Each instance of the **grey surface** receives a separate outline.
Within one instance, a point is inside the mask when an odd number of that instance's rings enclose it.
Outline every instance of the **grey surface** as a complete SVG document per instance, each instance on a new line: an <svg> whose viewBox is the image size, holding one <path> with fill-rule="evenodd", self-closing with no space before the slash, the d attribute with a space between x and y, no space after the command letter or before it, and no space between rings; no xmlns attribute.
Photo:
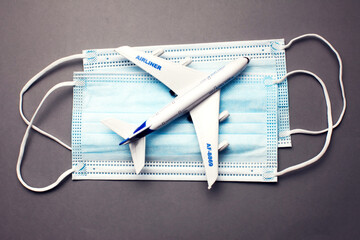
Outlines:
<svg viewBox="0 0 360 240"><path fill-rule="evenodd" d="M0 169L0 239L358 239L360 226L359 221L359 114L359 1L143 1L9 1L0 2L0 74L1 78L0 107L1 114ZM298 35L312 32L324 35L339 51L344 61L344 80L348 101L348 108L342 124L335 132L329 149L321 161L305 170L282 177L277 184L253 183L216 183L211 191L207 190L205 182L123 181L73 181L69 178L55 190L42 194L34 193L24 189L16 178L15 169L20 143L26 128L18 113L18 94L23 85L34 75L53 60L75 53L80 53L82 49L115 47L123 45L139 46L146 45L285 38L287 42ZM32 131L23 165L23 177L32 186L44 186L54 181L71 163L71 153L43 136ZM296 45L287 52L288 71L298 69L312 70L324 79L331 96L334 120L338 118L342 105L337 77L338 71L336 59L323 44L314 40L306 40ZM326 110L321 89L310 77L296 76L289 80L291 128L323 129L326 125ZM51 96L35 123L70 143L72 90L61 90ZM279 164L280 170L318 154L326 136L299 136L293 136L293 148L279 150ZM71 80L73 71L82 70L81 61L63 66L52 72L34 86L25 96L25 114L30 116L47 90L56 83Z"/></svg>

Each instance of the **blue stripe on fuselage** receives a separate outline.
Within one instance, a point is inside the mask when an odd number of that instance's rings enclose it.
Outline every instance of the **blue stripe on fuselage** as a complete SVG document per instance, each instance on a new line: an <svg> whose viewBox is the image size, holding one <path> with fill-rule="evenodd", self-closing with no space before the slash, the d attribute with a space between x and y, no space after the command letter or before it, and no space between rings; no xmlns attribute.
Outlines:
<svg viewBox="0 0 360 240"><path fill-rule="evenodd" d="M144 122L137 128L135 130L133 133L134 134L142 129L146 126L146 121Z"/></svg>

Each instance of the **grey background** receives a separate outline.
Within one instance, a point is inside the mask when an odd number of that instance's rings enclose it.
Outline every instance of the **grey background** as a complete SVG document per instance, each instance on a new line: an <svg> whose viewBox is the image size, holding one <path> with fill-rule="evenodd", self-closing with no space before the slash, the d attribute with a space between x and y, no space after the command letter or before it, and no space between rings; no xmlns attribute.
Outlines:
<svg viewBox="0 0 360 240"><path fill-rule="evenodd" d="M359 208L359 105L359 1L123 1L2 1L0 3L0 70L1 82L0 95L1 129L0 152L0 239L357 239L360 233ZM32 76L56 59L76 53L80 53L82 49L116 47L123 45L139 46L148 45L285 38L286 42L299 35L312 32L320 34L329 40L341 54L344 64L344 81L348 102L348 108L342 124L334 132L331 144L326 154L319 162L305 170L282 177L277 184L253 183L216 183L210 192L204 182L126 181L72 181L69 177L55 190L41 194L31 192L22 187L16 177L15 169L20 143L26 128L18 113L18 95L21 88ZM55 181L59 174L70 167L72 153L33 131L29 140L22 170L24 179L32 186L44 186ZM319 41L307 40L295 45L287 51L287 70L304 69L313 71L323 78L327 85L332 101L334 120L338 118L342 105L338 81L338 67L334 55ZM308 76L299 75L289 79L291 128L323 129L326 125L326 108L320 86ZM49 98L36 121L37 125L70 143L72 91L68 89L56 92ZM52 72L30 89L25 96L25 115L31 116L42 97L50 87L59 82L72 80L72 73L82 69L81 60L63 66ZM326 135L316 136L297 135L293 137L293 148L279 150L279 168L283 169L316 155L322 147Z"/></svg>

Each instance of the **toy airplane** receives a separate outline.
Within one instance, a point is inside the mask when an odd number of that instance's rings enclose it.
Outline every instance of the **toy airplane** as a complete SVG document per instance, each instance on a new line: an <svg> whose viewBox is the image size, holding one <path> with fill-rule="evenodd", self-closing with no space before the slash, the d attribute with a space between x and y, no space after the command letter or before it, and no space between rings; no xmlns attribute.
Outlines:
<svg viewBox="0 0 360 240"><path fill-rule="evenodd" d="M156 78L167 86L178 95L173 101L160 110L147 120L137 127L134 125L126 123L117 119L106 119L101 122L125 139L119 145L129 144L130 150L137 175L145 165L145 136L169 123L189 111L194 124L199 144L207 178L209 190L218 177L218 151L227 147L229 143L218 144L219 122L227 117L230 114L226 111L219 116L220 92L221 88L244 69L250 61L248 57L243 57L231 62L209 75L205 73L186 67L190 62L180 64L168 61L159 57L164 51L160 51L150 54L139 51L127 46L124 46L116 49L117 52Z"/></svg>

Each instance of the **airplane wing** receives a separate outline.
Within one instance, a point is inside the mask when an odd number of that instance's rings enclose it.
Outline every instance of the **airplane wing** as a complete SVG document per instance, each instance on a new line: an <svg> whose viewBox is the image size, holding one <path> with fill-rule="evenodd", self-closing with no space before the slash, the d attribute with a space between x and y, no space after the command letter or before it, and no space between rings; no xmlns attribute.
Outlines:
<svg viewBox="0 0 360 240"><path fill-rule="evenodd" d="M196 85L202 80L208 76L208 74L192 69L177 63L172 62L156 56L135 49L128 46L123 46L114 50L142 69L147 72L160 81L168 87L178 95L186 92L192 88Z"/></svg>
<svg viewBox="0 0 360 240"><path fill-rule="evenodd" d="M209 190L213 184L216 180L218 176L218 145L219 123L219 112L220 94L220 90L219 90L206 99L193 109L190 112L195 128L199 144L207 178L208 184Z"/></svg>
<svg viewBox="0 0 360 240"><path fill-rule="evenodd" d="M130 150L134 165L136 173L139 174L145 164L145 148L146 146L145 137L142 138L129 144ZM105 119L101 121L102 123L108 127L113 131L122 137L125 138L132 134L134 130L137 126L133 124L127 123L117 119L111 118L107 119Z"/></svg>

